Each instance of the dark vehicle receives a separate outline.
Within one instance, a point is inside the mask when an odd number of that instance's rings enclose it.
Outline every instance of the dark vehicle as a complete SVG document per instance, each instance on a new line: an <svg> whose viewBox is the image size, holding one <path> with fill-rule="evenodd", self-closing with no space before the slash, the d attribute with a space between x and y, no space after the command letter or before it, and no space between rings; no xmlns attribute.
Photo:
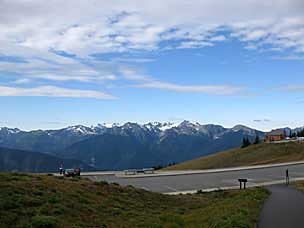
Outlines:
<svg viewBox="0 0 304 228"><path fill-rule="evenodd" d="M73 169L66 169L64 172L64 176L67 177L71 177L80 176L80 172L81 172L80 168L77 168Z"/></svg>

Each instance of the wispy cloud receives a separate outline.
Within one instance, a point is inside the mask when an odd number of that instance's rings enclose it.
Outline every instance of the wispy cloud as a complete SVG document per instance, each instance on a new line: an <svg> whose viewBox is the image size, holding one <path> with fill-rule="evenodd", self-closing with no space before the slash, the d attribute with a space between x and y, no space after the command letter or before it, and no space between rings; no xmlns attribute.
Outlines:
<svg viewBox="0 0 304 228"><path fill-rule="evenodd" d="M285 85L287 86L283 86L274 88L275 90L290 91L304 91L304 85Z"/></svg>
<svg viewBox="0 0 304 228"><path fill-rule="evenodd" d="M63 58L52 53L53 60L40 59L34 58L29 58L27 63L0 62L0 66L1 72L6 72L13 73L19 76L18 80L30 79L34 80L41 79L52 81L57 81L61 82L68 81L93 82L105 81L110 80L110 81L118 79L113 73L111 69L111 63L99 61L98 63L98 67L86 65L76 60L70 59L66 61L67 58Z"/></svg>
<svg viewBox="0 0 304 228"><path fill-rule="evenodd" d="M142 83L134 86L134 87L141 88L159 89L179 92L183 92L202 93L214 95L233 95L240 94L244 89L244 87L233 86L227 85L181 85L170 83L158 81L147 81L149 82Z"/></svg>
<svg viewBox="0 0 304 228"><path fill-rule="evenodd" d="M257 119L255 120L252 121L259 123L266 122L271 122L271 120L269 119Z"/></svg>
<svg viewBox="0 0 304 228"><path fill-rule="evenodd" d="M141 72L136 68L125 67L121 67L120 72L123 78L130 81L133 81L134 84L129 85L130 87L137 88L155 89L173 91L177 92L192 93L202 93L214 95L239 95L247 89L243 86L221 85L186 85L167 82L161 80ZM244 95L246 94L242 94L242 96Z"/></svg>
<svg viewBox="0 0 304 228"><path fill-rule="evenodd" d="M109 94L97 91L91 90L86 90L70 89L52 86L43 86L31 88L11 87L4 86L0 86L0 96L33 96L33 97L37 96L52 97L59 97L80 98L85 98L106 99L115 99L115 97Z"/></svg>
<svg viewBox="0 0 304 228"><path fill-rule="evenodd" d="M141 71L137 68L125 66L121 66L119 69L119 71L122 77L127 80L136 81L150 81L154 80L153 78L141 72L138 71Z"/></svg>
<svg viewBox="0 0 304 228"><path fill-rule="evenodd" d="M118 62L134 63L146 63L155 61L155 59L149 58L132 58L124 57L122 58L115 58L111 59L111 61Z"/></svg>
<svg viewBox="0 0 304 228"><path fill-rule="evenodd" d="M27 78L22 78L18 79L12 82L14 84L27 84L32 82L32 80Z"/></svg>
<svg viewBox="0 0 304 228"><path fill-rule="evenodd" d="M286 56L273 56L272 59L277 60L289 61L298 60L304 60L304 56L300 55L288 55Z"/></svg>
<svg viewBox="0 0 304 228"><path fill-rule="evenodd" d="M11 81L16 84L23 84L32 81L54 82L63 84L68 81L76 81L82 83L103 83L108 81L125 80L137 81L136 88L150 88L184 92L192 92L223 95L240 93L244 88L238 86L222 85L180 85L152 78L144 74L134 73L126 68L121 78L121 64L125 66L134 63L145 63L154 60L147 58L117 58L112 60L94 62L96 54L120 54L124 56L130 52L139 53L146 51L160 51L174 49L200 48L213 46L230 39L236 39L245 44L245 48L257 50L265 48L272 50L289 50L292 54L287 59L298 59L304 52L304 5L302 0L278 1L274 0L264 1L250 1L236 0L229 3L223 0L213 1L209 0L201 1L170 1L156 0L149 4L140 0L130 0L126 2L116 1L71 0L63 1L57 0L46 2L9 0L11 1L0 1L1 14L0 33L0 68L2 72L15 74L17 78ZM238 9L237 15L234 9Z"/></svg>
<svg viewBox="0 0 304 228"><path fill-rule="evenodd" d="M236 31L232 33L232 36L237 38L241 41L247 43L246 48L255 50L258 49L268 49L273 51L276 50L282 51L283 50L289 49L293 51L293 53L303 53L304 49L304 17L295 13L288 16L278 18L274 17L270 17L253 21L242 22L233 24L231 29ZM302 11L304 6L302 3L301 5Z"/></svg>
<svg viewBox="0 0 304 228"><path fill-rule="evenodd" d="M175 48L190 48L214 45L214 43L223 41L228 38L216 32L224 28L243 42L257 42L283 48L293 48L300 52L304 52L303 33L303 17L304 5L301 0L279 1L274 0L264 1L248 1L236 0L228 4L223 0L213 1L209 0L201 1L166 1L156 0L149 4L136 0L131 0L127 2L107 1L86 1L76 0L63 2L56 0L42 4L35 1L20 2L15 0L2 1L0 7L2 8L0 29L1 37L1 47L9 48L20 47L41 51L56 50L78 56L87 57L95 53L105 53L122 52L136 50L157 50L162 48L164 41L172 40L176 42ZM61 9L55 6L61 4ZM237 15L234 9L239 9ZM63 10L68 8L69 12Z"/></svg>
<svg viewBox="0 0 304 228"><path fill-rule="evenodd" d="M179 46L176 48L180 49L197 48L208 47L209 45L209 47L214 45L213 43L204 41L183 41L185 42L181 42Z"/></svg>

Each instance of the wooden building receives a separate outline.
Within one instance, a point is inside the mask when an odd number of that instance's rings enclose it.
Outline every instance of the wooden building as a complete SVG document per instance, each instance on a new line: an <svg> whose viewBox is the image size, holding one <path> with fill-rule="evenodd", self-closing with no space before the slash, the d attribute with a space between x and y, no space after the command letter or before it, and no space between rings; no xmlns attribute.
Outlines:
<svg viewBox="0 0 304 228"><path fill-rule="evenodd" d="M286 133L284 129L276 129L278 130L273 130L270 132L266 134L265 141L267 142L280 141L286 139Z"/></svg>

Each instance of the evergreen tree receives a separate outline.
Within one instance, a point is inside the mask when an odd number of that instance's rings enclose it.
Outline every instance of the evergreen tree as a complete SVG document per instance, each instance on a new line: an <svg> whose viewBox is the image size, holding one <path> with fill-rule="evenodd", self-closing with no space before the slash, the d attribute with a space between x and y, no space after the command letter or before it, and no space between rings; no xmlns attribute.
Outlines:
<svg viewBox="0 0 304 228"><path fill-rule="evenodd" d="M260 139L258 135L256 135L254 142L254 144L259 144L260 143Z"/></svg>
<svg viewBox="0 0 304 228"><path fill-rule="evenodd" d="M247 136L247 146L250 146L251 144L250 140L249 140Z"/></svg>
<svg viewBox="0 0 304 228"><path fill-rule="evenodd" d="M246 141L245 137L243 137L242 144L241 148L244 148L246 143Z"/></svg>
<svg viewBox="0 0 304 228"><path fill-rule="evenodd" d="M241 148L245 148L251 145L251 143L248 138L249 137L243 137L243 140Z"/></svg>
<svg viewBox="0 0 304 228"><path fill-rule="evenodd" d="M298 131L296 135L296 137L301 137L302 134L301 131Z"/></svg>
<svg viewBox="0 0 304 228"><path fill-rule="evenodd" d="M299 137L304 137L304 129L303 129L299 131L297 133L298 138Z"/></svg>

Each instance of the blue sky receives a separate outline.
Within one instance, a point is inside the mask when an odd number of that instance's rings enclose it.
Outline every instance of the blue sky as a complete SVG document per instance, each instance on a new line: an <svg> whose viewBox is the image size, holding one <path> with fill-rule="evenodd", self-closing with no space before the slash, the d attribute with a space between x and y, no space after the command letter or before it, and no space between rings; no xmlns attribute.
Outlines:
<svg viewBox="0 0 304 228"><path fill-rule="evenodd" d="M241 1L235 0L228 4L224 1L181 1L153 2L130 0L127 4L120 1L54 1L47 3L40 1L13 1L1 1L0 6L3 11L0 18L0 126L17 127L23 129L41 129L59 128L74 124L95 125L99 123L123 123L128 121L143 123L152 121L171 122L179 122L185 119L199 122L203 124L210 123L219 124L230 127L240 123L263 130L286 126L295 127L304 125L302 116L304 100L304 19L302 15L304 4L300 1ZM239 9L237 15L234 9Z"/></svg>

